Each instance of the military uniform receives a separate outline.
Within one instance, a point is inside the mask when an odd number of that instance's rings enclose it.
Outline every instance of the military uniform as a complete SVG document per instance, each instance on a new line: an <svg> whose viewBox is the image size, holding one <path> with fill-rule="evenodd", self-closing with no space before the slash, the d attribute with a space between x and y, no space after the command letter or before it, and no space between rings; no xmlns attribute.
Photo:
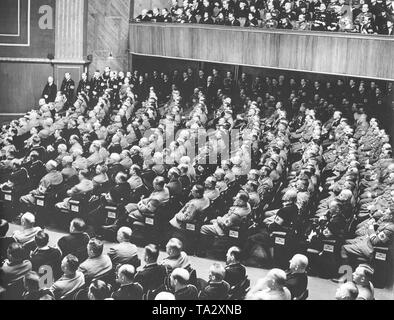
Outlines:
<svg viewBox="0 0 394 320"><path fill-rule="evenodd" d="M61 86L61 92L66 96L68 103L73 103L75 88L75 82L71 79L68 80L64 79Z"/></svg>
<svg viewBox="0 0 394 320"><path fill-rule="evenodd" d="M88 80L83 80L81 79L78 86L77 90L77 94L82 93L80 92L84 92L89 96L90 94L91 86Z"/></svg>

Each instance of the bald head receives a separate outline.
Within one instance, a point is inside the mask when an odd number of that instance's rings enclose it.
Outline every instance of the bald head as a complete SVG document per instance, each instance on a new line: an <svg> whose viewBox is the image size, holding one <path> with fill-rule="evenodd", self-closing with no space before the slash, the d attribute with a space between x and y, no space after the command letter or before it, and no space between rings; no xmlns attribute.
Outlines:
<svg viewBox="0 0 394 320"><path fill-rule="evenodd" d="M304 255L300 254L296 254L290 261L290 270L294 273L305 273L309 263L308 258Z"/></svg>
<svg viewBox="0 0 394 320"><path fill-rule="evenodd" d="M336 294L335 296L336 300L356 300L359 292L357 287L354 282L347 282L343 284L337 289Z"/></svg>

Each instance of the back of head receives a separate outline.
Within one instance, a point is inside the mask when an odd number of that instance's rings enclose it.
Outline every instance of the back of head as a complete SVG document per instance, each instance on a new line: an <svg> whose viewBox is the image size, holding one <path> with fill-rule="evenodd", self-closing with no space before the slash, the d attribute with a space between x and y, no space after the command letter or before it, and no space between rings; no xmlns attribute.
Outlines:
<svg viewBox="0 0 394 320"><path fill-rule="evenodd" d="M72 220L70 224L70 232L73 233L82 233L86 231L86 224L82 219L76 218Z"/></svg>
<svg viewBox="0 0 394 320"><path fill-rule="evenodd" d="M197 198L202 198L204 195L204 190L205 190L203 186L201 185L195 185L196 194Z"/></svg>
<svg viewBox="0 0 394 320"><path fill-rule="evenodd" d="M242 252L240 248L235 246L229 249L227 255L232 257L232 260L235 262L239 262L241 260L241 256Z"/></svg>
<svg viewBox="0 0 394 320"><path fill-rule="evenodd" d="M210 272L211 280L217 281L221 281L224 280L225 274L225 268L219 263L214 263L210 268Z"/></svg>
<svg viewBox="0 0 394 320"><path fill-rule="evenodd" d="M117 238L119 242L129 242L131 239L132 234L132 230L128 227L122 227L118 230L117 234Z"/></svg>
<svg viewBox="0 0 394 320"><path fill-rule="evenodd" d="M174 294L173 294L169 292L160 292L155 298L155 300L160 301L169 301L176 300Z"/></svg>
<svg viewBox="0 0 394 320"><path fill-rule="evenodd" d="M267 281L267 285L272 289L280 289L284 287L285 286L287 277L285 271L275 268L271 270L270 270L266 276Z"/></svg>
<svg viewBox="0 0 394 320"><path fill-rule="evenodd" d="M35 217L32 213L28 212L26 212L21 218L21 224L26 227L30 228L34 226L35 222Z"/></svg>
<svg viewBox="0 0 394 320"><path fill-rule="evenodd" d="M103 252L103 247L104 249L103 242L100 240L95 238L91 238L88 244L88 253L90 258L92 258L100 256Z"/></svg>
<svg viewBox="0 0 394 320"><path fill-rule="evenodd" d="M165 183L165 179L163 177L159 176L155 178L154 181L154 186L155 184L157 188L161 190L164 188Z"/></svg>
<svg viewBox="0 0 394 320"><path fill-rule="evenodd" d="M15 262L21 262L24 260L25 256L25 251L22 245L18 243L14 242L9 245L7 249L7 254L10 261Z"/></svg>
<svg viewBox="0 0 394 320"><path fill-rule="evenodd" d="M297 255L294 255L290 262L290 268L300 273L305 272L308 266L309 262L308 258L304 255L300 254L295 254Z"/></svg>
<svg viewBox="0 0 394 320"><path fill-rule="evenodd" d="M35 242L37 246L37 247L41 248L47 246L49 241L49 236L46 232L42 231L40 231L36 234L35 238Z"/></svg>
<svg viewBox="0 0 394 320"><path fill-rule="evenodd" d="M67 268L71 273L75 273L78 270L79 266L79 262L78 258L71 254L69 254L63 259L63 263L67 266Z"/></svg>
<svg viewBox="0 0 394 320"><path fill-rule="evenodd" d="M145 256L147 260L151 263L153 263L157 261L159 254L159 249L157 245L153 244L148 244L150 245L145 246Z"/></svg>
<svg viewBox="0 0 394 320"><path fill-rule="evenodd" d="M283 197L283 201L294 203L297 201L297 191L293 189L291 189L287 191L286 192Z"/></svg>
<svg viewBox="0 0 394 320"><path fill-rule="evenodd" d="M183 247L183 245L182 241L177 238L173 238L169 240L167 244L167 248L169 248L174 251L179 252L181 252Z"/></svg>
<svg viewBox="0 0 394 320"><path fill-rule="evenodd" d="M103 281L99 280L93 280L89 287L89 297L90 299L99 300L104 300L110 297L111 293L111 287Z"/></svg>
<svg viewBox="0 0 394 320"><path fill-rule="evenodd" d="M190 274L189 273L186 269L181 268L177 268L173 270L171 274L171 278L175 280L180 284L183 285L187 285L190 278Z"/></svg>
<svg viewBox="0 0 394 320"><path fill-rule="evenodd" d="M131 265L127 264L123 265L118 269L118 276L122 276L126 281L133 281L135 273L135 267Z"/></svg>
<svg viewBox="0 0 394 320"><path fill-rule="evenodd" d="M359 292L357 287L355 283L353 282L346 282L339 287L336 293L336 300L356 300L358 296Z"/></svg>

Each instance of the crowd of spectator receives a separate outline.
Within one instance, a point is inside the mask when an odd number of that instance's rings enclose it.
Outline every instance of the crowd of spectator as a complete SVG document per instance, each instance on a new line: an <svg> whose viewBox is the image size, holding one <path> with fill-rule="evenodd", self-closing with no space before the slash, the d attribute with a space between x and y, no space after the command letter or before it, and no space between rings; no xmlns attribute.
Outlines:
<svg viewBox="0 0 394 320"><path fill-rule="evenodd" d="M257 28L327 31L334 32L338 31L368 34L378 34L393 35L394 9L394 0L362 0L349 2L345 0L310 0L306 1L300 0L295 1L289 0L186 0L182 2L173 0L170 8L153 8L152 10L144 9L134 21L141 22L186 23L197 23L209 25L216 25L237 26Z"/></svg>
<svg viewBox="0 0 394 320"><path fill-rule="evenodd" d="M1 242L3 247L1 272L2 286L11 291L21 285L25 298L130 299L152 298L157 295L162 299L225 299L232 297L255 299L295 299L305 295L307 288L306 273L308 257L297 254L291 261L289 272L274 268L247 293L247 279L241 261L270 257L271 234L278 231L295 233L304 244L320 253L327 238L342 244L341 256L345 264L360 265L355 275L356 298L369 299L374 296L370 280L372 272L374 247L390 245L394 232L392 184L394 175L394 167L388 135L375 118L368 119L368 114L378 113L392 98L392 84L338 79L337 83L289 79L283 76L251 79L245 72L236 80L230 71L223 77L217 68L206 77L204 71L189 68L181 74L176 70L171 75L164 73L116 72L107 67L103 73L96 71L91 80L84 73L76 90L70 74L66 74L60 92L55 86L53 78L49 78L38 107L21 118L3 126L1 133L1 191L12 195L11 212L23 228ZM244 241L227 253L227 268L216 262L210 269L210 280L206 283L198 279L182 241L176 236L191 224L198 235L197 252L202 255L219 240L230 239L233 232L245 235ZM140 271L136 248L130 241L134 232L146 224L146 218L159 220L163 234L168 234L167 257L157 265L159 243L146 245L143 259L145 264ZM40 228L50 223L60 224L60 215L74 217L73 202L83 200L89 204L70 225L70 234L59 240L58 249L48 247L48 234ZM36 274L43 265L50 265L56 280L48 292L37 290L40 279ZM107 232L115 233L118 243L105 255L100 238ZM37 205L39 196L55 199L45 218ZM337 299L354 297L354 288L348 284L337 293ZM108 215L107 206L115 206L119 213L113 217Z"/></svg>

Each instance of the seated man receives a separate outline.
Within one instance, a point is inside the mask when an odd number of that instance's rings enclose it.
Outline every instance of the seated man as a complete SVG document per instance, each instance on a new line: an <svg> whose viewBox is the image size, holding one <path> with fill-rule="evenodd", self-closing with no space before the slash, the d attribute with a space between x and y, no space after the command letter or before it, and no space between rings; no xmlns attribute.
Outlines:
<svg viewBox="0 0 394 320"><path fill-rule="evenodd" d="M48 289L42 288L41 289L40 284L41 278L37 272L31 271L30 272L26 274L23 281L24 283L24 287L25 291L24 291L22 296L23 300L31 300L29 301L35 300L35 301L43 299L53 299L54 301L54 297ZM59 262L59 266L60 268L60 264Z"/></svg>
<svg viewBox="0 0 394 320"><path fill-rule="evenodd" d="M10 284L22 278L29 272L32 270L32 265L29 260L25 260L26 254L21 244L14 242L9 245L7 251L7 259L4 263L0 269L0 286L5 287Z"/></svg>
<svg viewBox="0 0 394 320"><path fill-rule="evenodd" d="M170 285L174 291L175 299L178 300L198 300L198 290L194 285L188 284L190 277L189 272L185 269L181 268L177 268L172 271L170 278Z"/></svg>
<svg viewBox="0 0 394 320"><path fill-rule="evenodd" d="M282 199L283 207L276 211L267 211L265 215L269 217L264 220L264 224L268 227L270 231L275 231L284 230L289 227L294 223L295 223L298 216L298 208L296 204L297 200L297 192L293 189L289 189L284 195Z"/></svg>
<svg viewBox="0 0 394 320"><path fill-rule="evenodd" d="M168 242L166 246L166 252L169 256L167 257L161 261L160 265L164 265L169 272L177 268L185 268L190 267L190 263L188 255L183 251L182 252L183 247L183 243L178 239L177 238L173 238L168 241Z"/></svg>
<svg viewBox="0 0 394 320"><path fill-rule="evenodd" d="M172 167L168 172L168 177L169 181L166 185L172 197L179 198L182 194L182 184L180 180L179 181L180 174L180 170L176 167Z"/></svg>
<svg viewBox="0 0 394 320"><path fill-rule="evenodd" d="M352 282L346 282L338 287L338 288L335 295L336 300L356 300L359 294L357 286Z"/></svg>
<svg viewBox="0 0 394 320"><path fill-rule="evenodd" d="M248 292L246 299L251 300L291 300L291 295L290 291L286 287L286 274L283 270L277 269L273 269L268 272L265 278L258 280L257 284Z"/></svg>
<svg viewBox="0 0 394 320"><path fill-rule="evenodd" d="M135 272L135 268L131 265L126 264L121 266L117 271L116 281L121 287L111 295L114 300L142 300L143 290L142 286L134 281Z"/></svg>
<svg viewBox="0 0 394 320"><path fill-rule="evenodd" d="M329 203L329 209L326 214L319 218L319 225L313 233L320 239L339 239L343 238L346 230L347 222L342 209L343 207L339 201L334 200ZM313 234L311 237L313 238Z"/></svg>
<svg viewBox="0 0 394 320"><path fill-rule="evenodd" d="M225 275L224 280L232 287L237 285L241 283L246 277L246 268L242 265L240 261L241 255L241 250L237 247L231 247L228 251L226 255L226 260Z"/></svg>
<svg viewBox="0 0 394 320"><path fill-rule="evenodd" d="M373 256L375 246L388 246L392 242L394 234L394 215L392 214L387 216L387 218L379 224L371 224L368 229L367 234L346 241L345 245L342 247L341 254L342 258L346 260L350 258L359 258L364 260L368 262Z"/></svg>
<svg viewBox="0 0 394 320"><path fill-rule="evenodd" d="M209 199L204 195L204 188L200 185L196 185L191 189L191 194L193 198L178 212L170 222L172 226L178 229L181 229L181 223L194 222L198 217L202 213L209 207L210 203Z"/></svg>
<svg viewBox="0 0 394 320"><path fill-rule="evenodd" d="M216 188L218 189L220 193L222 193L228 189L226 182L224 181L225 177L225 172L223 169L219 168L218 168L213 175L217 182L216 184Z"/></svg>
<svg viewBox="0 0 394 320"><path fill-rule="evenodd" d="M139 208L144 209L141 211L144 211L148 205L148 204L151 199L155 199L159 201L159 207L162 206L169 201L170 197L169 189L165 186L165 182L164 178L159 176L155 178L153 182L153 186L154 190L148 198L143 199L138 203L130 203L125 206L126 211L130 214L131 213L137 210L139 210Z"/></svg>
<svg viewBox="0 0 394 320"><path fill-rule="evenodd" d="M292 299L298 298L307 290L308 286L308 277L306 272L308 265L308 258L305 256L300 254L296 254L290 261L289 269L287 273L286 286L289 290L291 294Z"/></svg>
<svg viewBox="0 0 394 320"><path fill-rule="evenodd" d="M160 204L159 200L155 199L150 199L146 201L141 200L137 205L137 208L129 213L128 218L129 216L129 223L130 221L131 220L135 220L143 222L146 216L151 216L155 214L160 206Z"/></svg>
<svg viewBox="0 0 394 320"><path fill-rule="evenodd" d="M35 237L35 242L37 249L32 252L30 260L32 264L32 270L38 273L42 266L48 266L52 268L54 279L57 279L61 274L60 266L61 264L61 255L60 251L56 248L48 246L49 238L49 234L43 231L39 231Z"/></svg>
<svg viewBox="0 0 394 320"><path fill-rule="evenodd" d="M30 193L21 197L20 202L27 204L35 204L35 195L44 195L50 187L56 186L60 185L63 181L63 177L61 173L57 169L57 163L53 160L49 160L46 165L47 174L40 180L39 186L37 189L30 191Z"/></svg>
<svg viewBox="0 0 394 320"><path fill-rule="evenodd" d="M88 178L89 176L89 171L85 170L83 170L79 172L79 183L66 192L69 197L65 198L62 202L57 203L55 206L59 209L70 209L70 206L69 201L72 199L80 199L81 196L85 195L89 192L93 190L93 182Z"/></svg>
<svg viewBox="0 0 394 320"><path fill-rule="evenodd" d="M126 200L130 197L131 192L131 188L130 185L127 180L127 175L123 172L119 172L115 175L114 182L115 182L115 186L106 194L105 193L102 199L105 204L119 204Z"/></svg>
<svg viewBox="0 0 394 320"><path fill-rule="evenodd" d="M89 242L90 238L86 231L86 224L82 219L76 218L71 221L69 231L69 235L64 236L58 240L57 246L61 251L63 258L69 254L76 256L81 263L86 260L88 256L87 251L87 246Z"/></svg>
<svg viewBox="0 0 394 320"><path fill-rule="evenodd" d="M130 242L132 234L132 230L127 227L123 227L118 230L117 234L117 238L118 244L113 245L109 250L108 255L110 258L114 267L121 264L130 264L133 259L138 259L137 252L137 247Z"/></svg>
<svg viewBox="0 0 394 320"><path fill-rule="evenodd" d="M79 267L79 271L83 273L87 282L92 280L103 275L112 270L112 262L108 255L103 255L103 244L99 239L92 238L89 242L87 248L88 255L88 259L83 262Z"/></svg>
<svg viewBox="0 0 394 320"><path fill-rule="evenodd" d="M214 235L225 236L225 231L230 228L239 226L248 217L251 212L250 204L248 203L249 199L249 195L242 191L240 191L237 195L234 200L233 206L229 209L228 213L223 216L211 221L212 224L202 226L201 230L201 234L206 235Z"/></svg>
<svg viewBox="0 0 394 320"><path fill-rule="evenodd" d="M35 217L32 213L28 212L21 217L21 220L22 230L16 230L13 235L14 240L22 245L24 245L28 243L33 242L36 235L42 229L39 227L35 227Z"/></svg>
<svg viewBox="0 0 394 320"><path fill-rule="evenodd" d="M163 265L158 265L157 261L159 254L159 249L157 245L153 244L148 244L150 245L145 246L144 253L144 260L145 264L143 268L138 271L135 276L134 281L140 284L143 288L145 293L149 290L155 290L162 286L167 275L166 267Z"/></svg>
<svg viewBox="0 0 394 320"><path fill-rule="evenodd" d="M141 177L141 173L142 171L140 167L138 165L134 164L130 167L129 174L130 174L130 178L128 180L131 190L134 190L142 186L143 185L143 181Z"/></svg>
<svg viewBox="0 0 394 320"><path fill-rule="evenodd" d="M224 280L226 272L225 268L219 263L214 263L210 268L209 281L207 285L200 291L199 296L199 300L227 300L229 295L230 285Z"/></svg>
<svg viewBox="0 0 394 320"><path fill-rule="evenodd" d="M6 258L7 254L7 248L10 243L14 242L14 239L12 238L5 238L9 229L9 224L6 220L0 219L0 261L2 261Z"/></svg>
<svg viewBox="0 0 394 320"><path fill-rule="evenodd" d="M358 300L374 300L374 287L371 281L374 271L369 265L365 264L360 264L353 273L353 282L357 285L358 291L357 301Z"/></svg>
<svg viewBox="0 0 394 320"><path fill-rule="evenodd" d="M61 268L63 272L63 276L59 279L51 286L50 290L56 299L61 299L66 296L70 294L74 293L85 284L85 280L84 276L82 272L78 271L79 263L78 258L70 254L63 258L61 265Z"/></svg>
<svg viewBox="0 0 394 320"><path fill-rule="evenodd" d="M258 193L257 192L258 188L258 184L257 181L251 180L249 180L244 186L243 188L245 192L247 192L249 196L249 204L250 204L252 209L256 209L259 207L260 203L260 197Z"/></svg>
<svg viewBox="0 0 394 320"><path fill-rule="evenodd" d="M216 187L216 183L217 183L216 179L213 177L209 177L205 180L204 187L205 187L204 196L209 199L210 203L211 202L215 200L220 196L220 192L219 191Z"/></svg>

